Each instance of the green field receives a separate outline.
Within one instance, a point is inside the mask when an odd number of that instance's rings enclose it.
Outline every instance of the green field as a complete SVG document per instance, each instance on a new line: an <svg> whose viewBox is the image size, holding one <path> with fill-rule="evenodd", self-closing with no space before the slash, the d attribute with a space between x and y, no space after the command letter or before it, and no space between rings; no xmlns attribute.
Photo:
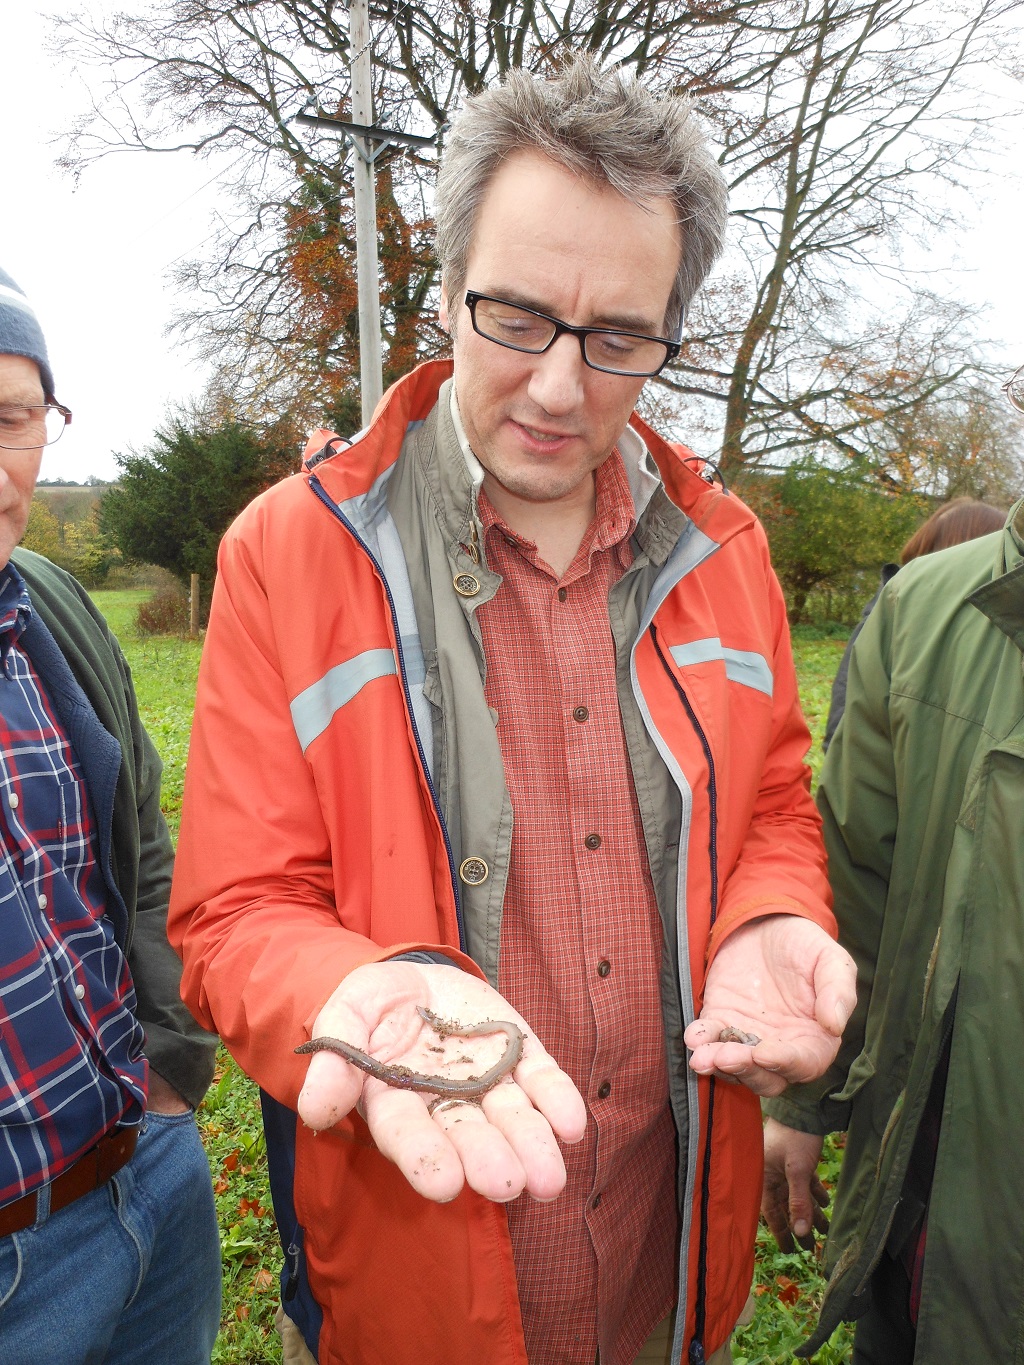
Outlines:
<svg viewBox="0 0 1024 1365"><path fill-rule="evenodd" d="M272 1216L257 1091L221 1049L215 1081L198 1115L212 1170L221 1231L225 1290L222 1329L213 1358L216 1365L275 1365L281 1358L273 1323L281 1258ZM164 759L163 805L173 833L178 833L183 779L201 645L198 641L168 637L139 637L134 628L134 613L147 591L94 592L93 597L121 641L132 670L143 719ZM793 1359L793 1352L813 1323L822 1283L814 1257L806 1253L780 1255L763 1227L759 1233L755 1291L758 1312L751 1326L738 1337L733 1353L736 1365L780 1365ZM816 777L831 685L845 642L804 627L795 632L794 647L802 701L813 737L810 761ZM850 1338L843 1328L815 1358L819 1365L839 1365L849 1359ZM822 1172L827 1186L834 1184L839 1155L829 1146Z"/></svg>

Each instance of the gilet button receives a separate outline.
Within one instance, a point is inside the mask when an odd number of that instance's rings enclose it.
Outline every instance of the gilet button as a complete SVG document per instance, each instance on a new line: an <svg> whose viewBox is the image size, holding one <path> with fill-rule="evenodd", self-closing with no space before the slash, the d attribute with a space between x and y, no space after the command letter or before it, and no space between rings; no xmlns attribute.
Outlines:
<svg viewBox="0 0 1024 1365"><path fill-rule="evenodd" d="M453 585L457 593L464 597L473 597L480 592L480 583L476 576L467 572L456 574L453 580Z"/></svg>
<svg viewBox="0 0 1024 1365"><path fill-rule="evenodd" d="M483 884L489 876L489 867L484 859L474 856L465 858L458 869L460 878L466 885L475 886Z"/></svg>

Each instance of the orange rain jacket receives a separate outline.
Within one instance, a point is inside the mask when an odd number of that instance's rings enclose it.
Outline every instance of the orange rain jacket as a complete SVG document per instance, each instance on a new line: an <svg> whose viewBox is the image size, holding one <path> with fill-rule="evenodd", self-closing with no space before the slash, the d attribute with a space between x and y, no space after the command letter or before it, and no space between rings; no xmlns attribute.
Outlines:
<svg viewBox="0 0 1024 1365"><path fill-rule="evenodd" d="M506 1211L468 1190L443 1207L420 1198L378 1150L355 1112L318 1137L298 1123L294 1110L307 1063L292 1048L309 1037L315 1016L345 974L364 963L440 945L467 971L482 974L464 947L460 887L413 707L395 596L352 517L387 522L385 490L407 433L429 416L450 366L438 361L419 368L384 395L371 426L350 445L268 491L245 510L225 537L199 685L170 918L170 937L184 957L183 995L199 1019L216 1032L262 1089L275 1207L285 1252L284 1304L325 1365L526 1365ZM654 583L633 652L635 701L681 793L677 1015L687 1024L699 1010L706 968L723 938L750 919L778 909L808 916L834 934L819 827L804 760L809 740L798 704L784 605L759 524L742 502L689 469L678 453L634 416L631 421L655 459L669 497L691 519ZM671 1069L672 1101L686 1134L679 1183L683 1239L675 1358L720 1348L735 1324L750 1289L762 1170L761 1113L753 1093L694 1075L682 1064Z"/></svg>

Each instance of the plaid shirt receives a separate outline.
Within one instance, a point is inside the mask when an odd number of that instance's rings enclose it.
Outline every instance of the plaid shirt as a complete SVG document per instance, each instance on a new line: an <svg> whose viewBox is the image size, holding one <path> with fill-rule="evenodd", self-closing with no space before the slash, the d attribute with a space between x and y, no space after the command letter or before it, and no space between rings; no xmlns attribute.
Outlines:
<svg viewBox="0 0 1024 1365"><path fill-rule="evenodd" d="M135 1017L135 992L127 965L105 913L105 890L96 855L97 845L80 768L37 672L18 642L32 613L28 590L10 563L0 573L0 834L4 845L0 875L0 1129L0 1206L53 1180L115 1126L139 1123L144 1109L147 1081L143 1029Z"/></svg>
<svg viewBox="0 0 1024 1365"><path fill-rule="evenodd" d="M675 1130L670 1111L659 984L662 934L619 708L607 594L632 563L633 500L618 453L597 470L595 517L569 569L558 579L529 544L503 524L482 492L478 498L489 566L504 578L496 596L477 610L487 664L486 697L499 716L497 728L514 813L511 858L502 922L498 984L501 992L524 1016L587 1100L590 1117L583 1141L563 1150L569 1176L564 1194L549 1204L522 1197L507 1206L530 1365L592 1365L599 1346L603 1365L626 1365L675 1302L678 1227Z"/></svg>

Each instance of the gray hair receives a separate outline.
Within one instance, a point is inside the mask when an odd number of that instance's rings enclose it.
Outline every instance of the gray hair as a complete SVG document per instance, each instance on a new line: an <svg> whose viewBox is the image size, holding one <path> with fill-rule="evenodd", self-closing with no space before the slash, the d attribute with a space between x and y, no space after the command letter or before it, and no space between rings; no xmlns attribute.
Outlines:
<svg viewBox="0 0 1024 1365"><path fill-rule="evenodd" d="M465 287L468 258L477 215L491 180L505 160L518 151L533 150L592 182L605 183L632 201L642 202L663 196L672 200L683 237L681 259L668 305L667 322L673 332L680 327L687 308L723 248L727 213L727 190L724 177L695 118L690 101L682 96L656 96L633 78L616 69L602 70L589 54L575 58L554 79L541 79L519 69L510 72L502 85L488 89L468 100L449 132L436 188L436 248L449 300L453 305Z"/></svg>

